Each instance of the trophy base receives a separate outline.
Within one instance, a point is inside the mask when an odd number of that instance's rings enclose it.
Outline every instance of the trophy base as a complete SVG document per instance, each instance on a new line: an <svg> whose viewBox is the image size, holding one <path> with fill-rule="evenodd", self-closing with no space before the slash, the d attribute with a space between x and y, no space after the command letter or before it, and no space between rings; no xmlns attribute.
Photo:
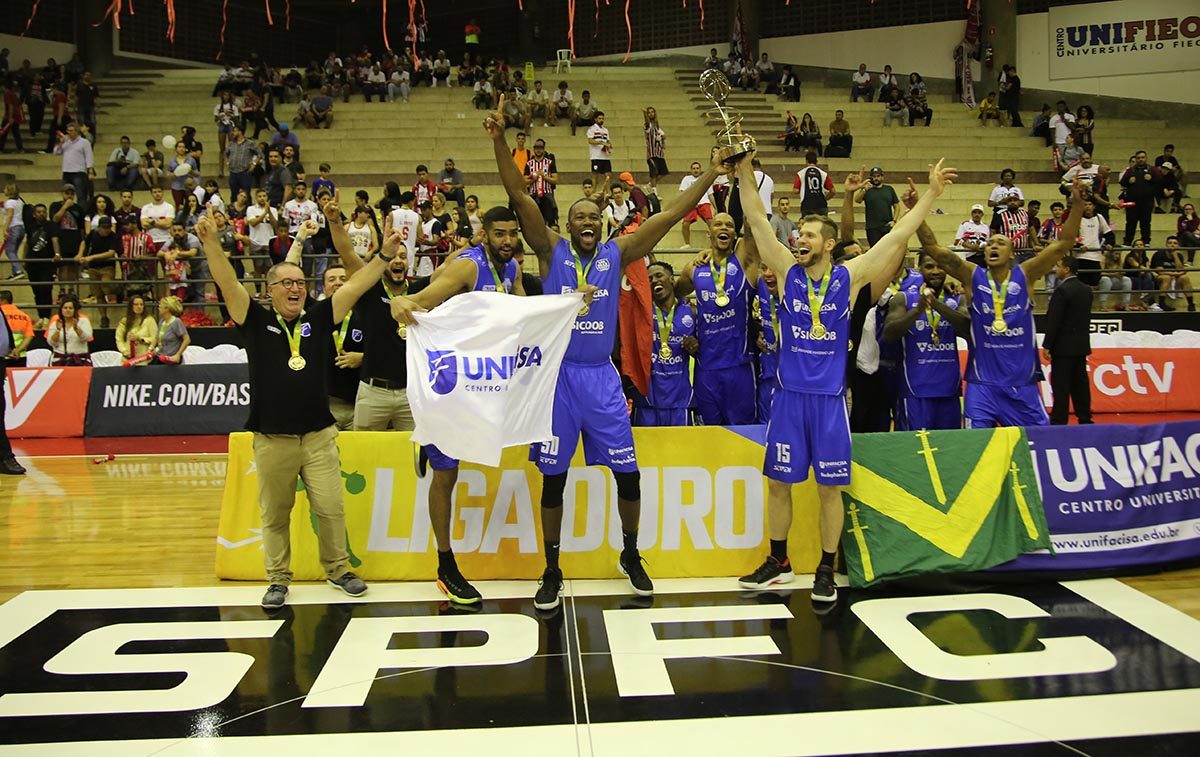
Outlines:
<svg viewBox="0 0 1200 757"><path fill-rule="evenodd" d="M743 156L752 151L756 148L756 140L752 137L746 136L734 142L717 146L715 156L720 162L729 165L735 164L741 160Z"/></svg>

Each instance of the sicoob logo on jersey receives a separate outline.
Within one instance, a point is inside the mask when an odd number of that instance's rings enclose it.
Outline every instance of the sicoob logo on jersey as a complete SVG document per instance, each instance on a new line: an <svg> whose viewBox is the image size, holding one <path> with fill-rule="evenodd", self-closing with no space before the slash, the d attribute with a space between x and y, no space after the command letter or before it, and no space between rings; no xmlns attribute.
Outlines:
<svg viewBox="0 0 1200 757"><path fill-rule="evenodd" d="M453 351L426 350L429 364L429 379L431 388L435 393L443 395L451 393L457 384L458 374L457 368L458 364Z"/></svg>

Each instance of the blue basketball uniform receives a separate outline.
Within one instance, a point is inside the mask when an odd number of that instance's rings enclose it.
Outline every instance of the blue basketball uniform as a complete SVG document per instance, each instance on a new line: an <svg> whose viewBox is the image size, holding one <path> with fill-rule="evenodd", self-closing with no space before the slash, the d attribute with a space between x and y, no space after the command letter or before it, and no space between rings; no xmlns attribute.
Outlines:
<svg viewBox="0 0 1200 757"><path fill-rule="evenodd" d="M778 373L780 389L775 392L766 433L766 452L763 473L773 480L794 483L806 480L811 466L818 484L845 485L850 483L851 441L846 396L846 375L850 335L850 312L851 278L847 269L840 265L832 266L820 309L820 322L824 330L819 336L812 333L814 324L809 302L810 287L821 287L821 282L811 282L804 266L794 265L780 280L782 290L781 307L778 313L782 335Z"/></svg>
<svg viewBox="0 0 1200 757"><path fill-rule="evenodd" d="M672 311L664 312L654 306L655 324L654 328L649 397L636 408L635 424L639 426L689 425L689 409L692 405L691 356L682 349L684 337L695 336L696 320L688 303L678 302ZM669 317L671 325L668 341L672 356L664 359L659 355L662 345L659 323L665 322Z"/></svg>
<svg viewBox="0 0 1200 757"><path fill-rule="evenodd" d="M997 333L992 325L998 314L994 312L991 278L985 266L978 266L972 276L971 335L966 375L967 387L964 406L967 428L989 428L997 426L1047 425L1049 421L1037 385L1042 377L1037 351L1032 302L1024 272L1019 266L1012 267L1005 285L1003 315L1007 330Z"/></svg>
<svg viewBox="0 0 1200 757"><path fill-rule="evenodd" d="M883 332L890 303L890 296L876 307L875 337L879 347L879 364L878 373L882 381L886 397L886 404L891 413L891 419L897 429L905 428L904 407L900 400L902 396L901 386L902 380L900 365L902 358L902 346L895 342L886 342L883 338ZM888 286L892 297L903 296L912 291L918 291L923 284L923 278L919 272L907 267L899 283L894 282ZM888 418L881 418L886 422Z"/></svg>
<svg viewBox="0 0 1200 757"><path fill-rule="evenodd" d="M700 346L695 373L695 405L704 425L737 425L754 423L755 417L755 380L749 330L749 305L752 293L744 271L735 253L724 260L724 280L720 283L712 268L722 271L716 263L695 267L692 273L693 283L697 296L699 323L696 331ZM723 292L729 302L723 306L717 305L717 299Z"/></svg>
<svg viewBox="0 0 1200 757"><path fill-rule="evenodd" d="M516 261L511 259L494 275L491 271L496 271L485 249L481 245L462 251L458 259L470 260L475 263L477 270L475 282L471 291L485 291L511 293L516 279L519 273ZM433 445L423 445L424 450L430 467L435 470L451 470L457 468L459 464L458 460L445 455ZM497 289L496 276L499 276L502 290Z"/></svg>
<svg viewBox="0 0 1200 757"><path fill-rule="evenodd" d="M918 316L917 320L900 341L902 350L900 396L900 410L897 414L898 430L942 429L962 428L962 416L960 399L962 382L955 331L951 323L939 316L936 330L930 317L930 310ZM905 307L910 310L918 306L921 296L919 287L896 294L905 298ZM953 310L959 307L958 297L945 297L944 303Z"/></svg>
<svg viewBox="0 0 1200 757"><path fill-rule="evenodd" d="M622 272L620 251L614 241L599 245L590 261L584 261L585 281L597 288L587 314L577 316L558 378L553 410L552 439L531 446L530 458L543 474L558 474L568 469L581 433L583 437L586 463L590 465L605 465L615 472L637 472L631 425L619 375L611 361L617 326L618 304ZM548 274L542 281L546 294L574 293L578 287L575 258L566 238L560 239L552 254Z"/></svg>
<svg viewBox="0 0 1200 757"><path fill-rule="evenodd" d="M759 353L758 408L758 419L761 424L769 421L772 398L779 385L778 379L779 349L779 335L777 331L779 300L771 296L764 280L760 278L756 288L756 298L757 312L761 323L763 340L767 346L767 351Z"/></svg>

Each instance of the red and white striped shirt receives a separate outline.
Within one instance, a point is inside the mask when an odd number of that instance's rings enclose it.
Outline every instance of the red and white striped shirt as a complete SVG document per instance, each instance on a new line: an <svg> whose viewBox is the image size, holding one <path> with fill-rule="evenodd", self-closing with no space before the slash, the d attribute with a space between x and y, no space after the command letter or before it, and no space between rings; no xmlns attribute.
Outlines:
<svg viewBox="0 0 1200 757"><path fill-rule="evenodd" d="M552 174L557 172L555 157L549 153L545 153L540 157L532 154L526 163L525 174L531 176L537 173ZM554 186L544 179L539 177L530 184L529 191L532 196L540 197L554 192Z"/></svg>
<svg viewBox="0 0 1200 757"><path fill-rule="evenodd" d="M664 146L665 144L665 132L655 124L647 124L645 128L645 137L647 153L647 158L665 158Z"/></svg>

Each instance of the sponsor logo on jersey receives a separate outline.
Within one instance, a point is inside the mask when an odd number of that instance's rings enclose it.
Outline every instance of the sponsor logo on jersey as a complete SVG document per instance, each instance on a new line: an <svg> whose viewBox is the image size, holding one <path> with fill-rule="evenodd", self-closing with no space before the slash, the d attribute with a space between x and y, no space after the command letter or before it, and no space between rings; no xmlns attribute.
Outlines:
<svg viewBox="0 0 1200 757"><path fill-rule="evenodd" d="M595 266L596 269L601 272L608 271L610 268L610 261L606 258L601 258L596 261Z"/></svg>

